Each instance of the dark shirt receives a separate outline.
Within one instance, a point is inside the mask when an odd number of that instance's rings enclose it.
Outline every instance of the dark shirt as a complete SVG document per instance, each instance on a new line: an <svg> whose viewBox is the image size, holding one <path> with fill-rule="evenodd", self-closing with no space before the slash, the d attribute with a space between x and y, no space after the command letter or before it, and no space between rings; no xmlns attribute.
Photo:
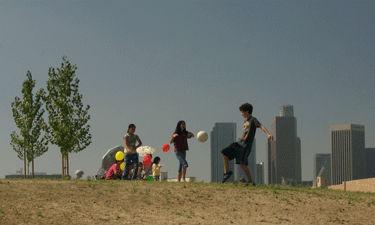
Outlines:
<svg viewBox="0 0 375 225"><path fill-rule="evenodd" d="M182 151L189 150L188 146L187 139L186 135L182 134L184 135L179 135L175 137L173 142L174 142L175 151ZM173 134L175 134L174 132Z"/></svg>
<svg viewBox="0 0 375 225"><path fill-rule="evenodd" d="M246 148L251 148L254 140L254 137L256 132L256 128L260 127L261 123L254 117L252 117L247 119L246 119L243 126L243 134L241 140L237 142L243 147Z"/></svg>

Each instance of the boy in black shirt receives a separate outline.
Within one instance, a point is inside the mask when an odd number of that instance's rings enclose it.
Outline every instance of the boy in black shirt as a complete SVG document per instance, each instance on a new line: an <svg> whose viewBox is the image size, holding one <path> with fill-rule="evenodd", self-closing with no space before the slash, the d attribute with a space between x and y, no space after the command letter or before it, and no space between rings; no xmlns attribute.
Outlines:
<svg viewBox="0 0 375 225"><path fill-rule="evenodd" d="M222 182L223 183L234 173L229 170L229 160L236 158L236 164L239 164L248 178L248 182L254 185L256 184L252 180L251 175L247 167L248 163L248 157L250 153L256 131L256 128L261 128L268 136L272 141L274 138L260 122L254 117L252 117L253 107L250 103L243 103L239 108L241 112L243 117L246 118L245 122L243 126L243 134L240 141L233 143L226 148L221 151L223 155L224 169L224 176Z"/></svg>

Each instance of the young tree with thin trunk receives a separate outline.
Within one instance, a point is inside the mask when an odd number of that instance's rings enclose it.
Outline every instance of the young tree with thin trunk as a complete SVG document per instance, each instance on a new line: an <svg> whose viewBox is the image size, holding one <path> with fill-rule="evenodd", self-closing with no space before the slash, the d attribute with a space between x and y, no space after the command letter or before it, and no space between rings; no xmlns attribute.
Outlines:
<svg viewBox="0 0 375 225"><path fill-rule="evenodd" d="M26 159L27 161L27 168L32 162L32 178L34 178L34 158L42 155L48 150L47 146L48 142L45 138L45 136L41 136L41 132L44 125L43 115L45 110L41 108L43 104L42 99L44 91L42 88L37 93L34 100L33 89L35 87L36 81L32 79L31 71L27 71L27 79L23 83L22 88L23 98L22 100L16 96L15 101L11 103L13 115L16 125L20 130L20 136L14 130L11 134L11 144L17 153L19 158L24 160L24 178L26 178Z"/></svg>
<svg viewBox="0 0 375 225"><path fill-rule="evenodd" d="M89 133L90 125L87 124L90 118L88 111L90 107L88 104L85 108L82 102L82 96L78 91L79 80L76 76L75 72L77 68L76 65L71 65L66 56L63 56L63 62L60 68L55 69L51 67L49 69L49 79L47 82L47 90L48 92L45 98L46 106L49 116L48 126L45 128L48 134L48 138L51 143L59 146L62 157L62 177L69 176L69 162L68 157L69 153L82 151L84 149L91 143L91 134Z"/></svg>

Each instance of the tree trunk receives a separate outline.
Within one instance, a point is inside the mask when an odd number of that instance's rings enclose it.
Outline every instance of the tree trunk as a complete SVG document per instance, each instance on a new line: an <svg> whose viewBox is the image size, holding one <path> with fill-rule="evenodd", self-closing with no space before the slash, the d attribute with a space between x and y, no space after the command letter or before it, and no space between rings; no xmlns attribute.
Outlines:
<svg viewBox="0 0 375 225"><path fill-rule="evenodd" d="M66 173L69 178L69 162L68 153L67 151L66 160Z"/></svg>
<svg viewBox="0 0 375 225"><path fill-rule="evenodd" d="M62 153L62 178L64 178L64 156Z"/></svg>
<svg viewBox="0 0 375 225"><path fill-rule="evenodd" d="M68 158L68 153L65 155L62 154L62 178L65 178L65 176L69 176Z"/></svg>
<svg viewBox="0 0 375 225"><path fill-rule="evenodd" d="M24 148L24 179L26 179L26 151Z"/></svg>
<svg viewBox="0 0 375 225"><path fill-rule="evenodd" d="M34 178L34 156L32 159L32 178Z"/></svg>

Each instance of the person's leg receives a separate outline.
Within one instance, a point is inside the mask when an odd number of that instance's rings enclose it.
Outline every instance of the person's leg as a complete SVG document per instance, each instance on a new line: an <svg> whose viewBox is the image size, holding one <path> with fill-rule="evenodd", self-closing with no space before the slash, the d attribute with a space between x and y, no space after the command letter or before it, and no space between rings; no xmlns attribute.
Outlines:
<svg viewBox="0 0 375 225"><path fill-rule="evenodd" d="M182 172L178 172L178 174L177 181L180 182L181 180Z"/></svg>
<svg viewBox="0 0 375 225"><path fill-rule="evenodd" d="M229 171L229 161L228 157L223 154L223 158L224 168L224 173L228 173Z"/></svg>
<svg viewBox="0 0 375 225"><path fill-rule="evenodd" d="M176 156L179 161L179 166L178 170L177 181L179 182L181 181L182 173L183 164L182 161L183 161L182 157L182 153L178 151L176 151L175 154Z"/></svg>
<svg viewBox="0 0 375 225"><path fill-rule="evenodd" d="M187 167L183 166L185 167L182 167L182 181L185 182L186 181L185 176L186 178L186 171Z"/></svg>
<svg viewBox="0 0 375 225"><path fill-rule="evenodd" d="M229 160L233 160L236 156L237 154L237 150L235 147L236 143L232 143L232 144L222 150L221 152L223 156L224 169L224 173L222 183L225 183L233 173L232 171L229 171Z"/></svg>
<svg viewBox="0 0 375 225"><path fill-rule="evenodd" d="M139 158L138 153L136 154L132 154L134 155L133 158L133 162L134 170L132 178L134 180L138 179L137 178L139 163Z"/></svg>
<svg viewBox="0 0 375 225"><path fill-rule="evenodd" d="M131 161L131 157L130 159L129 154L125 154L125 167L122 178L124 180L128 180L129 170L130 165Z"/></svg>
<svg viewBox="0 0 375 225"><path fill-rule="evenodd" d="M247 177L249 182L253 182L251 175L247 166L243 164L239 164L242 169Z"/></svg>
<svg viewBox="0 0 375 225"><path fill-rule="evenodd" d="M186 160L186 151L182 151L181 154L182 162L181 160L182 166L182 181L184 182L186 181L185 176L186 178L186 173L188 165L187 161Z"/></svg>

